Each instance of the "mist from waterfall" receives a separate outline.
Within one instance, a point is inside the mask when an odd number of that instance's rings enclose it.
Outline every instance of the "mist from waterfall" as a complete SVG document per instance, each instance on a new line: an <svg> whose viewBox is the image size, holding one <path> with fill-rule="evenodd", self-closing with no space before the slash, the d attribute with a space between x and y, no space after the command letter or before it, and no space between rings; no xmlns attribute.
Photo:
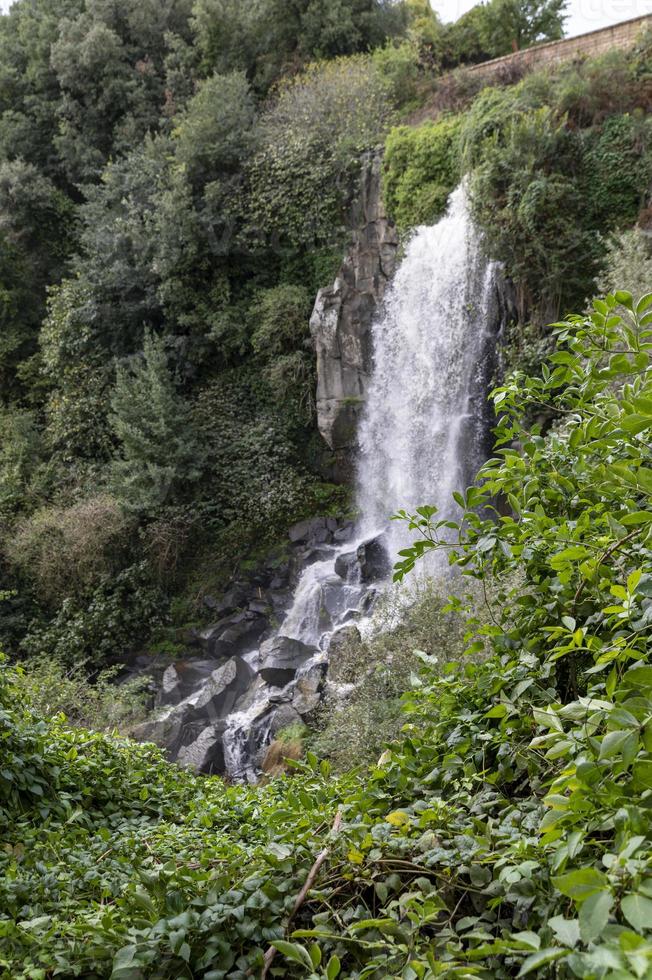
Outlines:
<svg viewBox="0 0 652 980"><path fill-rule="evenodd" d="M405 254L387 294L384 313L373 326L374 365L359 433L357 492L361 536L372 536L388 528L386 541L392 562L405 540L404 526L388 520L399 509L410 511L423 504L437 506L443 516L452 516L452 492L463 489L472 481L484 455L488 429L486 400L495 344L496 265L483 256L478 236L471 222L465 188L462 184L451 196L447 212L436 225L419 227L406 245Z"/></svg>

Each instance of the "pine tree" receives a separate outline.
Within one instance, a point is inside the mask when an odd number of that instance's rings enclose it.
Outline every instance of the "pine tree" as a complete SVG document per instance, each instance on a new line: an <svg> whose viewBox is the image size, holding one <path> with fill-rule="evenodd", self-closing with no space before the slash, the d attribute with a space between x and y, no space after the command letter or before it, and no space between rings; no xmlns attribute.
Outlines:
<svg viewBox="0 0 652 980"><path fill-rule="evenodd" d="M128 366L118 366L115 386L111 401L111 424L121 448L112 465L112 481L115 494L127 509L143 513L150 513L177 496L184 483L196 480L201 474L201 456L193 426L189 407L178 392L174 377L169 367L163 338L146 332L142 357Z"/></svg>

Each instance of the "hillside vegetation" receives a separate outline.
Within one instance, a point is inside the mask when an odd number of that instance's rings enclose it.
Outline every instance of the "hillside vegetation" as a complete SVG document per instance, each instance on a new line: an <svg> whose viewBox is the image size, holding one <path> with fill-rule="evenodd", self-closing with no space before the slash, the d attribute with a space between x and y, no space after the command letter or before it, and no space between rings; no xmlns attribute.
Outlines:
<svg viewBox="0 0 652 980"><path fill-rule="evenodd" d="M561 34L562 0L542 0L526 5L498 0L444 26L421 0L293 3L169 0L163 3L91 0L18 0L0 21L0 295L3 330L0 354L0 642L12 656L41 656L93 671L143 648L179 652L186 631L208 615L201 599L221 591L244 558L253 562L285 540L286 527L308 515L348 511L348 491L333 484L334 465L315 427L315 365L307 323L317 289L331 281L344 255L363 151L376 149L398 117L438 88L441 70Z"/></svg>
<svg viewBox="0 0 652 980"><path fill-rule="evenodd" d="M468 652L486 651L482 660L439 667L424 653L421 679L406 698L403 735L370 770L336 778L312 755L289 777L255 789L225 786L219 779L193 777L164 762L155 749L40 721L14 704L12 671L2 671L2 739L1 961L6 978L44 978L51 975L122 978L198 976L211 978L265 975L308 977L500 977L527 976L645 978L652 967L652 862L649 796L652 791L652 666L648 663L652 593L650 427L652 423L652 293L638 300L625 291L596 302L592 314L558 324L556 352L540 377L515 376L492 394L501 411L497 456L482 467L482 486L461 497L460 544L443 545L464 574L496 588L486 627L468 620ZM400 578L440 539L437 515L428 507L405 519L422 532L396 569ZM546 437L526 422L532 408L554 402L560 420ZM499 496L508 499L512 514L496 519L479 516L478 506ZM329 854L304 901L296 901L318 852L326 846Z"/></svg>
<svg viewBox="0 0 652 980"><path fill-rule="evenodd" d="M491 0L444 26L424 0L17 0L0 22L0 650L0 980L138 980L308 978L648 980L652 977L652 510L652 250L652 38L645 32L633 50L483 85L463 67L562 34L564 0ZM351 516L351 499L316 428L314 353L308 323L316 292L333 279L347 250L364 153L384 151L383 197L403 237L442 214L451 191L464 178L487 253L502 262L511 302L492 399L496 422L494 451L469 490L455 494L459 519L443 523L430 504L394 516L413 532L414 543L395 558L395 581L410 586L425 554L437 549L447 556L453 575L425 586L398 624L393 593L377 608L384 632L350 638L333 666L333 680L357 685L348 702L326 698L310 732L281 732L275 750L290 757L265 784L249 788L190 773L127 737L151 701L147 681L114 682L136 655L178 657L235 574L283 559L289 525L309 515ZM427 105L431 120L410 126L413 111Z"/></svg>

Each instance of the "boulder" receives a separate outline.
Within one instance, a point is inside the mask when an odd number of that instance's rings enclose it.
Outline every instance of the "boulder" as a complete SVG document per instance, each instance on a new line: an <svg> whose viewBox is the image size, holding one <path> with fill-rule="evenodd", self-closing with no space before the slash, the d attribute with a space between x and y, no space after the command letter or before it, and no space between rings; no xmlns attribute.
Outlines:
<svg viewBox="0 0 652 980"><path fill-rule="evenodd" d="M380 537L378 537L362 544L358 550L362 550L361 565L363 583L369 583L380 581L388 577L392 570L392 562Z"/></svg>
<svg viewBox="0 0 652 980"><path fill-rule="evenodd" d="M217 658L238 655L254 648L258 641L269 625L268 618L248 609L226 617L207 627L199 633L199 640L209 656Z"/></svg>
<svg viewBox="0 0 652 980"><path fill-rule="evenodd" d="M328 526L328 518L317 517L302 521L294 525L289 529L288 534L291 542L296 545L301 544L312 546L325 543L329 541L331 537L331 532Z"/></svg>
<svg viewBox="0 0 652 980"><path fill-rule="evenodd" d="M299 713L289 704L283 704L275 709L271 718L269 729L269 733L271 737L275 737L279 732L294 726L303 726L303 722Z"/></svg>
<svg viewBox="0 0 652 980"><path fill-rule="evenodd" d="M304 664L315 652L314 648L294 639L278 635L263 642L260 648L260 659L259 674L270 686L283 687L293 679L298 668Z"/></svg>
<svg viewBox="0 0 652 980"><path fill-rule="evenodd" d="M224 751L222 738L225 726L221 724L202 729L194 740L180 747L177 754L176 759L179 765L193 769L198 772L209 774L223 773L225 768Z"/></svg>
<svg viewBox="0 0 652 980"><path fill-rule="evenodd" d="M360 581L365 584L382 580L388 577L392 568L392 563L380 537L362 543L354 550L341 553L337 558L335 564L335 572L344 580L350 582Z"/></svg>
<svg viewBox="0 0 652 980"><path fill-rule="evenodd" d="M192 692L196 690L215 669L215 662L210 660L203 660L192 658L176 661L167 667L163 675L157 701L161 705L175 705L186 699Z"/></svg>
<svg viewBox="0 0 652 980"><path fill-rule="evenodd" d="M319 705L321 698L321 690L325 674L326 664L318 664L309 669L306 673L297 678L294 688L294 694L291 705L296 712L303 717L309 716Z"/></svg>
<svg viewBox="0 0 652 980"><path fill-rule="evenodd" d="M254 676L254 672L246 662L239 657L233 657L212 673L205 684L198 693L192 706L192 714L193 720L200 716L206 723L214 724L220 719L232 712L236 703L246 692Z"/></svg>
<svg viewBox="0 0 652 980"><path fill-rule="evenodd" d="M169 758L173 760L176 756L176 751L182 740L184 726L191 713L191 705L186 701L178 705L170 707L137 726L132 730L131 734L134 739L145 742L153 742L166 752Z"/></svg>

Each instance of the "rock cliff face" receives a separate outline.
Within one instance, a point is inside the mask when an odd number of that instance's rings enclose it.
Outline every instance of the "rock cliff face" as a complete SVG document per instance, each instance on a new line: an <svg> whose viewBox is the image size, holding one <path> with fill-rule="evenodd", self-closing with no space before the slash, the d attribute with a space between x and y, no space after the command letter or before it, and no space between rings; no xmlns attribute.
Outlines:
<svg viewBox="0 0 652 980"><path fill-rule="evenodd" d="M398 244L398 235L392 221L386 216L381 197L381 176L382 154L366 154L363 163L360 194L352 215L353 239L350 249L333 284L320 290L317 296L310 324L316 350L318 379L317 406L319 431L336 456L336 476L342 479L348 478L356 437L357 423L371 369L371 325L384 296L385 289L395 270Z"/></svg>

